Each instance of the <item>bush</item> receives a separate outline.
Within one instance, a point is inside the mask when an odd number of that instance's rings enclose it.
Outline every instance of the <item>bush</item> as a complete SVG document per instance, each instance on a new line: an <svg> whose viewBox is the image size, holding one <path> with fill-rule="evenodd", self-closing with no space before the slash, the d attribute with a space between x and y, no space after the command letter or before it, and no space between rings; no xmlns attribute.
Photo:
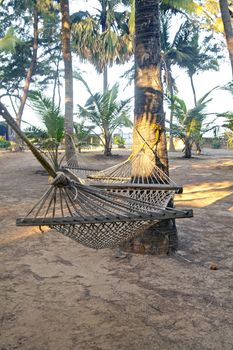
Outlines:
<svg viewBox="0 0 233 350"><path fill-rule="evenodd" d="M225 131L225 136L227 143L230 148L233 148L233 132L231 131L227 131L226 133Z"/></svg>
<svg viewBox="0 0 233 350"><path fill-rule="evenodd" d="M212 141L212 148L217 149L221 148L221 142L219 138L214 138Z"/></svg>
<svg viewBox="0 0 233 350"><path fill-rule="evenodd" d="M125 145L126 141L122 136L118 135L117 135L113 137L113 140L114 144L118 145L118 148L125 148Z"/></svg>
<svg viewBox="0 0 233 350"><path fill-rule="evenodd" d="M11 145L10 141L8 141L2 136L0 136L0 148L5 149L10 147Z"/></svg>

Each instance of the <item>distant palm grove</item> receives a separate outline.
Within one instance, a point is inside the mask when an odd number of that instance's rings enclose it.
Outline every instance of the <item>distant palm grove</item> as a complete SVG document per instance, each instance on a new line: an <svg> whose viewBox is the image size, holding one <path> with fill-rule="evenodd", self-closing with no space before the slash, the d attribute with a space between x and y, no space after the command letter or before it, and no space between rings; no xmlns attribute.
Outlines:
<svg viewBox="0 0 233 350"><path fill-rule="evenodd" d="M124 146L126 141L118 132L123 128L133 128L132 152L137 153L144 141L156 152L155 163L168 174L167 147L171 151L175 151L175 140L182 139L184 158L191 158L193 150L201 152L203 136L206 132L211 132L217 141L219 127L230 148L233 146L233 111L227 110L209 112L208 106L220 90L232 96L233 90L232 80L233 74L233 0L136 0L124 1L92 0L85 2L62 0L38 0L20 1L0 0L0 54L2 63L0 69L0 114L4 117L4 107L9 108L19 127L24 129L28 137L43 148L52 151L54 167L59 167L57 156L59 148L64 147L66 159L77 159L82 147L86 147L93 137L103 148L105 156L111 156L114 140ZM218 71L223 63L228 62L228 76L223 87L217 84L200 96L199 87L195 81L197 75L207 71ZM124 66L127 62L130 69L125 69L124 80L128 78L128 85L134 80L134 96L127 96L122 101L118 93L126 87L117 76L112 87L109 83L109 72L114 65ZM102 74L102 88L93 92L90 86L91 77L80 70L80 62L93 66L98 74ZM190 106L180 93L175 73L178 69L186 73L190 83L188 88L193 102ZM78 100L79 93L73 91L74 79L89 95L87 101ZM26 117L25 106L29 106L40 118L40 126ZM19 150L24 146L16 134L10 142ZM4 148L10 145L4 133L0 138L0 147ZM131 109L134 97L134 120Z"/></svg>

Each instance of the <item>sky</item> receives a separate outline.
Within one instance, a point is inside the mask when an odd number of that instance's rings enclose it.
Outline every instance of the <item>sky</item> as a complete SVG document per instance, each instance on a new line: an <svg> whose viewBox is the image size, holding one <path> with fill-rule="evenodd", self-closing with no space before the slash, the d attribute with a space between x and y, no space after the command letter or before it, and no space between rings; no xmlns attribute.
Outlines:
<svg viewBox="0 0 233 350"><path fill-rule="evenodd" d="M200 73L194 77L194 81L197 93L197 98L202 97L207 92L216 86L222 86L231 80L231 71L230 64L228 60L227 50L225 53L226 59L221 64L218 72L209 71ZM120 93L119 98L124 99L133 96L134 91L133 84L129 87L127 79L122 78L123 73L133 65L132 61L120 66L115 66L109 69L109 85L111 88L113 84L117 82L120 84ZM173 70L173 77L175 78L178 89L178 96L184 100L189 108L192 108L194 104L190 82L188 77L184 70L174 67ZM83 76L85 77L88 84L93 92L97 92L102 90L102 75L96 73L95 68L91 65L87 63L85 64L80 62L77 56L73 55L73 64L74 70L77 69L86 72ZM220 90L216 90L212 94L213 99L208 106L208 113L217 113L232 110L233 105L232 96L228 93ZM77 104L84 105L88 97L85 87L80 82L74 81L74 110L77 110ZM95 0L88 1L80 0L71 0L71 13L79 10L92 12L97 5ZM41 125L39 119L29 107L26 107L23 118L26 121L38 126ZM48 95L51 95L53 89L49 88L47 92ZM133 121L133 100L132 103L132 108L131 117ZM61 91L62 95L65 94L63 88ZM165 111L168 115L169 112L165 107ZM210 136L213 134L209 133L205 136ZM221 119L216 123L221 124ZM220 37L224 40L223 36ZM63 69L63 64L61 66ZM211 120L209 116L209 121Z"/></svg>

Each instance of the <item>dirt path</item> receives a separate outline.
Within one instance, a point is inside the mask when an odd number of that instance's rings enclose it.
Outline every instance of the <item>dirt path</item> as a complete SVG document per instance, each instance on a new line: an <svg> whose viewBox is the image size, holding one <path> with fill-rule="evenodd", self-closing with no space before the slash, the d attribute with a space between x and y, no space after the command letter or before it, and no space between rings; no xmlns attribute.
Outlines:
<svg viewBox="0 0 233 350"><path fill-rule="evenodd" d="M186 349L233 350L233 152L229 153L219 152L215 157L212 153L190 161L175 158L178 154L173 154L170 163L172 177L179 183L185 185L185 193L177 198L177 204L194 208L195 218L178 222L180 243L177 255L163 258L140 255L128 255L122 259L116 258L116 252L111 250L96 251L85 248L65 237L49 230L42 234L37 228L15 227L15 219L26 213L43 192L47 184L47 177L40 174L40 167L30 154L0 153L0 211L1 297L0 318L1 340L0 350L145 350ZM90 164L97 164L97 158L91 153L87 155ZM107 164L119 161L122 157L116 157ZM217 270L209 269L213 263L217 265Z"/></svg>

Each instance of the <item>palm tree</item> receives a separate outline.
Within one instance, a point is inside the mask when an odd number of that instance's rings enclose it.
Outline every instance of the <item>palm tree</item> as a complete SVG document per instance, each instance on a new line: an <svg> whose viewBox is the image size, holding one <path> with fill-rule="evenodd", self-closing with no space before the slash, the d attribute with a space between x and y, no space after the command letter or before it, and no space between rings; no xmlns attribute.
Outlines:
<svg viewBox="0 0 233 350"><path fill-rule="evenodd" d="M72 28L74 47L81 59L91 62L99 73L103 73L103 91L107 90L108 82L108 67L113 65L113 63L121 64L129 60L133 53L133 46L132 37L129 31L128 23L129 17L129 13L126 11L118 11L119 1L117 0L98 0L100 8L95 16L91 16L88 12L81 11L72 15L72 20L73 24Z"/></svg>
<svg viewBox="0 0 233 350"><path fill-rule="evenodd" d="M200 141L203 134L208 131L216 127L212 125L213 122L203 125L205 120L210 113L207 113L205 109L206 109L208 103L213 99L208 97L214 89L213 89L208 92L201 98L197 102L195 107L188 109L185 101L181 99L174 95L171 102L171 98L168 99L170 103L170 108L172 106L176 122L170 126L173 134L184 142L184 158L191 158L192 153L192 146L194 142L199 144Z"/></svg>
<svg viewBox="0 0 233 350"><path fill-rule="evenodd" d="M149 146L147 150L148 156L154 160L164 171L168 173L168 162L165 137L165 121L163 107L163 90L161 80L161 59L160 32L159 1L149 0L136 0L135 7L135 114L134 119L135 131L133 137L133 153L137 153L146 141ZM157 147L157 155L155 158L151 149L155 150Z"/></svg>
<svg viewBox="0 0 233 350"><path fill-rule="evenodd" d="M59 147L64 137L64 116L62 115L59 107L54 105L54 101L50 98L44 96L41 92L37 91L31 91L28 96L30 104L32 108L36 113L39 117L42 123L44 128L42 129L32 126L27 130L26 135L30 138L39 143L42 148L46 151L45 155L49 156L50 161L51 161L53 166L56 171L59 169L59 155L58 153Z"/></svg>
<svg viewBox="0 0 233 350"><path fill-rule="evenodd" d="M225 36L228 50L229 54L232 72L232 80L233 78L233 32L232 21L229 9L229 4L228 0L219 0L220 7L222 20L223 21Z"/></svg>
<svg viewBox="0 0 233 350"><path fill-rule="evenodd" d="M62 22L61 38L62 42L62 48L64 65L65 83L65 144L66 160L68 161L71 159L76 160L75 146L73 140L73 128L74 130L73 121L73 80L72 59L70 43L71 30L71 26L69 10L69 0L61 0L60 3Z"/></svg>
<svg viewBox="0 0 233 350"><path fill-rule="evenodd" d="M27 98L31 80L37 63L38 40L39 34L38 25L39 27L39 21L38 12L37 5L38 7L37 0L33 11L33 50L31 63L27 73L23 90L23 93L21 97L21 100L18 112L16 118L19 127L21 127L21 122L23 113ZM18 143L20 143L20 139L18 137Z"/></svg>
<svg viewBox="0 0 233 350"><path fill-rule="evenodd" d="M171 23L173 16L172 11L167 11L161 14L161 45L162 53L161 51L162 59L162 66L164 70L165 83L167 88L167 93L171 97L171 101L174 94L174 90L176 90L175 81L172 75L172 66L178 62L183 59L187 60L190 59L190 54L185 51L189 39L191 26L188 20L181 24L179 28L171 41ZM175 149L173 141L173 135L170 130L169 137L169 150L174 151ZM173 123L173 109L171 105L170 112L170 125L174 124Z"/></svg>
<svg viewBox="0 0 233 350"><path fill-rule="evenodd" d="M135 103L134 129L133 140L133 153L137 153L145 144L145 152L150 159L166 173L169 174L165 129L165 117L163 109L163 91L161 79L161 55L160 32L160 16L159 12L160 0L136 0L135 5ZM177 233L174 219L164 222L160 222L147 230L140 237L135 239L123 246L124 249L135 251L134 247L141 247L136 251L153 254L159 250L158 244L161 248L165 242L169 242L167 248L162 248L164 253L168 253L175 248L175 242L177 242ZM182 3L186 5L191 2L179 0L163 0L167 3L174 4ZM140 176L140 166L133 168L133 176ZM170 203L171 207L174 204Z"/></svg>
<svg viewBox="0 0 233 350"><path fill-rule="evenodd" d="M36 112L46 129L47 134L48 138L56 140L59 144L61 142L64 136L64 118L59 107L55 105L52 99L45 96L39 91L30 91L29 96L29 100L31 108Z"/></svg>
<svg viewBox="0 0 233 350"><path fill-rule="evenodd" d="M193 94L194 101L194 105L198 104L197 103L197 96L194 81L194 76L199 73L205 71L214 70L218 70L219 66L218 61L224 56L220 53L220 48L218 44L212 41L213 39L211 35L205 37L202 43L200 43L199 36L199 32L197 28L193 27L193 29L190 33L189 38L187 43L184 47L184 52L187 54L182 56L177 60L177 64L182 68L186 69L188 76L189 76Z"/></svg>
<svg viewBox="0 0 233 350"><path fill-rule="evenodd" d="M88 140L90 135L91 135L91 131L96 127L94 126L86 126L84 121L82 121L78 123L76 122L74 123L74 127L76 139L76 145L78 148L78 152L81 153L81 150L83 146L88 144Z"/></svg>
<svg viewBox="0 0 233 350"><path fill-rule="evenodd" d="M81 80L87 89L90 95L84 107L78 105L79 108L78 117L84 118L89 121L93 124L101 129L103 133L103 141L101 137L100 140L104 147L104 156L111 156L112 140L113 132L119 127L123 126L127 127L131 127L132 123L129 118L129 112L130 108L129 105L130 99L119 101L117 100L118 96L119 89L119 85L115 84L111 89L109 89L102 93L97 93L93 94L85 81L79 76L79 80Z"/></svg>

